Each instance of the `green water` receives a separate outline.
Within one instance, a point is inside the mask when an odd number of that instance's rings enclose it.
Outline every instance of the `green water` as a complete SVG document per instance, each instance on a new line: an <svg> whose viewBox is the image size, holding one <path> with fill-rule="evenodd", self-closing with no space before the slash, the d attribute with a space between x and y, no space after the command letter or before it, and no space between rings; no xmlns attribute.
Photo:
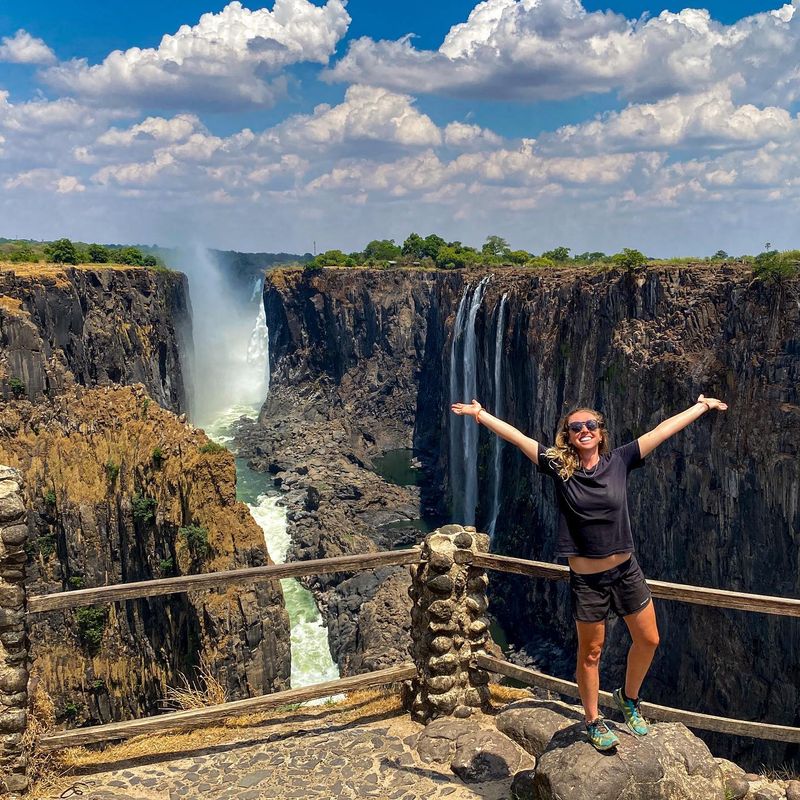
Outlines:
<svg viewBox="0 0 800 800"><path fill-rule="evenodd" d="M374 471L388 482L400 486L413 486L418 484L420 477L420 470L412 465L413 450L409 449L390 450L373 460Z"/></svg>

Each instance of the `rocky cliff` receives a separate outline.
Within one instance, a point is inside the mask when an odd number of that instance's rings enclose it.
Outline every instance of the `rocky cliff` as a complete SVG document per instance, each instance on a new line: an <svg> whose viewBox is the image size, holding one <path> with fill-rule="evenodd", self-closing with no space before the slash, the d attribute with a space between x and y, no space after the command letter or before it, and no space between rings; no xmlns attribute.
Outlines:
<svg viewBox="0 0 800 800"><path fill-rule="evenodd" d="M0 265L0 390L5 398L24 395L33 400L56 394L73 384L86 386L143 383L157 404L175 411L187 410L187 371L191 357L190 315L186 277L180 273L129 267L76 267L38 265Z"/></svg>
<svg viewBox="0 0 800 800"><path fill-rule="evenodd" d="M174 413L187 406L184 372L190 323L186 278L179 274L138 269L37 267L0 272L0 368L5 399L0 405L0 462L20 468L24 477L29 532L27 578L29 595L117 583L270 563L262 534L243 504L236 501L236 474L232 456ZM35 675L54 699L59 719L74 725L157 713L169 686L180 686L184 675L193 682L202 666L218 679L230 699L287 688L290 669L288 619L278 581L222 592L199 592L35 616L31 628ZM140 381L130 388L117 384Z"/></svg>
<svg viewBox="0 0 800 800"><path fill-rule="evenodd" d="M270 274L265 289L274 389L300 399L308 391L323 395L327 418L346 419L352 438L366 452L411 441L427 469L422 505L446 517L452 500L466 515L465 492L471 480L477 482L476 523L485 530L496 513L495 552L551 560L556 519L552 487L511 447L502 448L497 461L492 438L481 428L470 458L464 458L462 432L448 413L450 395L471 386L485 405L538 439L551 441L559 415L573 403L590 404L606 414L614 441L622 444L692 403L700 391L724 397L732 406L726 416L706 416L660 448L630 480L631 509L641 563L652 578L760 593L800 597L800 457L800 356L798 283L761 283L740 266L699 266L628 273L578 270L480 272L366 271L279 272ZM799 624L794 620L663 602L658 605L663 643L647 685L648 699L665 704L792 725L800 724ZM567 675L572 671L572 626L565 587L493 575L493 610L518 645L527 644L546 666ZM796 750L722 738L713 747L748 762L797 758ZM611 624L602 681L618 683L624 666L624 625Z"/></svg>

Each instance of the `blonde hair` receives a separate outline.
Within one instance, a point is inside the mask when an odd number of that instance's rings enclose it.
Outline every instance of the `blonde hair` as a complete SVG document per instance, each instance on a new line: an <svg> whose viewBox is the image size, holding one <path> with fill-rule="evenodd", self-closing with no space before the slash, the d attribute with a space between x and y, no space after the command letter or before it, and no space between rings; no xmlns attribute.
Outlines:
<svg viewBox="0 0 800 800"><path fill-rule="evenodd" d="M605 419L601 413L591 408L585 407L576 407L566 413L560 420L554 446L547 449L544 453L545 457L553 461L553 465L561 478L565 481L569 480L577 469L581 466L579 454L572 444L569 439L568 421L571 416L580 412L586 412L592 414L598 422L602 431L599 451L601 455L609 453L610 449L609 436L605 429Z"/></svg>

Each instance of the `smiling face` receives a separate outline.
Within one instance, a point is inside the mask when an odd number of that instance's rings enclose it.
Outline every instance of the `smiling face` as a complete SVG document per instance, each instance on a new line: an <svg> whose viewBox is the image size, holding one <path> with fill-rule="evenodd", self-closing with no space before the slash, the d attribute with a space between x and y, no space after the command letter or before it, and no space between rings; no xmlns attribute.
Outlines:
<svg viewBox="0 0 800 800"><path fill-rule="evenodd" d="M588 456L599 449L603 439L603 433L602 422L598 415L588 410L579 410L569 415L566 421L568 439L570 443L582 457ZM586 426L587 421L591 425L596 426L595 430L591 430ZM578 423L583 423L577 431L572 430L569 426L578 427Z"/></svg>

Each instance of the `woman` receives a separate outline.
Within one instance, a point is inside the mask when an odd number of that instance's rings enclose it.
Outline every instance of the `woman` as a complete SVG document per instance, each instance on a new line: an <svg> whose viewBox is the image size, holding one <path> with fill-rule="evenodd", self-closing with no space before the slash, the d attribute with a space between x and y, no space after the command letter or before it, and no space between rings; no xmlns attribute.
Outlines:
<svg viewBox="0 0 800 800"><path fill-rule="evenodd" d="M599 664L605 636L605 621L610 610L624 619L632 637L624 685L612 694L624 716L627 727L636 735L645 736L649 729L639 710L639 691L659 642L655 613L647 584L635 557L627 503L627 473L643 465L643 459L659 445L710 410L727 411L726 403L700 395L696 404L665 421L632 442L612 450L602 414L589 408L578 408L565 415L560 422L555 445L548 448L488 412L474 399L471 404L456 403L451 407L454 414L468 416L516 446L538 466L538 470L554 479L559 507L559 530L555 557L566 557L569 563L571 596L578 637L576 677L586 718L588 740L600 751L615 747L619 741L598 712Z"/></svg>

